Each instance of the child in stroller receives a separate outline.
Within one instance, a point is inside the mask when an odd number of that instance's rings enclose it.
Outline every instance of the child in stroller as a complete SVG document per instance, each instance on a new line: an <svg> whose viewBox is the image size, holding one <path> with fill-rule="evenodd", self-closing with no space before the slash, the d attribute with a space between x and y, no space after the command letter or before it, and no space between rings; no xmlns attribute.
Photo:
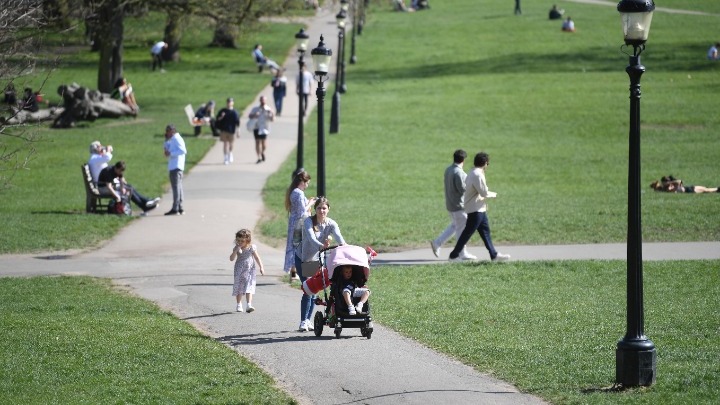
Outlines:
<svg viewBox="0 0 720 405"><path fill-rule="evenodd" d="M321 336L325 324L334 329L335 334L338 339L343 328L360 328L362 336L370 339L373 329L369 298L370 292L365 285L370 273L368 255L363 247L350 245L343 245L320 251L321 266L317 273L303 283L303 288L306 293L312 295L324 289L324 299L316 298L316 305L325 305L325 311L316 311L314 318L314 331L316 336ZM370 255L374 253L370 248Z"/></svg>

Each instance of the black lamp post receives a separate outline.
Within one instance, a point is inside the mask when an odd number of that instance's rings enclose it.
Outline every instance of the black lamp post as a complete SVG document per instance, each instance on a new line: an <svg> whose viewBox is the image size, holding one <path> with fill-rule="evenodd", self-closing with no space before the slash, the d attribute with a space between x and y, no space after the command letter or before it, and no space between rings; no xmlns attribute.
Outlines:
<svg viewBox="0 0 720 405"><path fill-rule="evenodd" d="M644 335L641 218L640 183L640 79L646 68L640 64L640 55L645 47L655 6L653 0L621 0L616 7L621 12L625 44L633 47L633 54L629 56L629 64L626 69L630 79L630 119L629 142L628 199L627 262L627 330L625 336L617 343L616 354L616 383L626 387L652 385L656 379L656 351L653 342Z"/></svg>
<svg viewBox="0 0 720 405"><path fill-rule="evenodd" d="M359 17L357 35L362 35L362 31L363 31L366 13L366 8L368 5L369 0L358 0L360 1L360 5L361 11Z"/></svg>
<svg viewBox="0 0 720 405"><path fill-rule="evenodd" d="M342 42L339 46L339 50L338 55L341 61L340 66L340 82L341 80L340 89L340 93L345 94L347 90L347 87L345 83L345 31L345 22L343 22L342 31L343 31ZM341 11L345 16L345 21L348 14L349 4L348 0L341 0Z"/></svg>
<svg viewBox="0 0 720 405"><path fill-rule="evenodd" d="M352 0L352 25L351 48L351 52L350 63L355 64L357 60L356 53L356 36L358 29L358 16L357 18L358 11L358 7L357 0Z"/></svg>
<svg viewBox="0 0 720 405"><path fill-rule="evenodd" d="M318 183L317 196L325 196L325 148L324 125L324 104L325 90L322 84L326 81L332 54L332 50L325 47L323 35L321 35L319 45L311 51L315 72L315 76L318 83L316 94L318 99L317 126L318 135L317 148L317 185Z"/></svg>
<svg viewBox="0 0 720 405"><path fill-rule="evenodd" d="M295 174L303 170L304 140L304 114L305 110L304 105L304 77L303 79L304 55L309 41L309 37L302 28L295 36L299 56L298 60L299 68L298 80L299 112L298 124L297 143L297 154Z"/></svg>
<svg viewBox="0 0 720 405"><path fill-rule="evenodd" d="M345 10L341 10L336 16L336 18L338 29L338 57L336 61L335 89L332 100L330 126L329 133L334 134L339 132L340 108L340 100L341 86L340 82L342 74L342 59L345 28L344 30L346 15Z"/></svg>

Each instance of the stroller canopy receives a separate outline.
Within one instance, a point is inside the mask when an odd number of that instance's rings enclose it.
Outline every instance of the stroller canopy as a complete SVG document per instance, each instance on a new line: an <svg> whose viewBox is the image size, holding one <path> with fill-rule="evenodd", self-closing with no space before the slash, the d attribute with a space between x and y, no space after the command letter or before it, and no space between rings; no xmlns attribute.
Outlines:
<svg viewBox="0 0 720 405"><path fill-rule="evenodd" d="M359 246L349 245L343 245L329 251L328 259L327 262L328 276L331 280L336 266L349 265L358 266L362 267L366 278L369 278L370 272L367 253L365 249Z"/></svg>

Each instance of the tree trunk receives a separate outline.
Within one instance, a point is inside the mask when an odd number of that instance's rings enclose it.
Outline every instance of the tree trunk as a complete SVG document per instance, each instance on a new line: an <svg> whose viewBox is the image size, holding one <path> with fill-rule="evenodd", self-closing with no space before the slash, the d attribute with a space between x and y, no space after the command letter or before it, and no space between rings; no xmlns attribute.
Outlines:
<svg viewBox="0 0 720 405"><path fill-rule="evenodd" d="M182 34L182 28L183 23L186 19L183 13L178 11L173 10L168 12L168 16L164 34L164 41L168 44L168 48L165 49L162 56L165 61L172 61L177 62L180 58L180 42Z"/></svg>
<svg viewBox="0 0 720 405"><path fill-rule="evenodd" d="M210 46L218 47L231 48L236 49L237 47L235 41L235 39L238 34L238 29L233 25L227 23L223 21L217 21L217 24L214 33L213 39Z"/></svg>
<svg viewBox="0 0 720 405"><path fill-rule="evenodd" d="M58 88L58 92L63 98L64 103L62 113L55 120L53 124L53 128L67 128L75 126L75 123L82 120L93 121L98 118L118 118L124 116L134 116L137 114L130 107L118 100L113 99L108 95L96 90L90 90L75 83L68 85L63 85Z"/></svg>
<svg viewBox="0 0 720 405"><path fill-rule="evenodd" d="M118 78L122 77L123 58L123 33L124 29L123 22L124 13L123 6L119 4L121 0L109 0L99 8L97 29L100 53L98 75L98 89L103 92L108 93L112 91L114 84Z"/></svg>

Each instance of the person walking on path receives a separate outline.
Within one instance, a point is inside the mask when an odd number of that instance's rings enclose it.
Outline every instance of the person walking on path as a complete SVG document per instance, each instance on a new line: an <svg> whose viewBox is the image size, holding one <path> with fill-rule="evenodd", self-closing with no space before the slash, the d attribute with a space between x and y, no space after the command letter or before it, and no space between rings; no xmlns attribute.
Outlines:
<svg viewBox="0 0 720 405"><path fill-rule="evenodd" d="M256 269L260 272L261 276L265 274L262 262L258 253L256 245L252 244L251 231L247 229L242 229L236 233L234 248L228 260L235 261L234 270L234 279L232 295L236 296L236 312L245 312L252 313L255 309L252 304L253 293L255 295L256 281ZM246 302L246 308L244 309L241 301L243 296L245 296Z"/></svg>
<svg viewBox="0 0 720 405"><path fill-rule="evenodd" d="M463 170L463 167L467 154L463 149L457 149L453 155L453 164L446 168L444 175L445 205L451 220L447 228L434 240L429 241L434 255L439 258L441 246L454 234L458 241L466 223L467 215L464 210L463 198L466 188L465 184L466 174ZM467 252L464 246L459 258L463 260L476 260L477 257Z"/></svg>
<svg viewBox="0 0 720 405"><path fill-rule="evenodd" d="M303 65L302 70L298 76L297 87L297 93L301 100L303 108L303 116L305 116L307 112L308 101L311 90L313 78L312 74L308 71L306 65Z"/></svg>
<svg viewBox="0 0 720 405"><path fill-rule="evenodd" d="M506 261L510 259L510 255L504 254L497 252L492 243L489 223L486 212L487 208L486 200L490 198L495 198L497 194L489 190L486 183L485 172L489 164L489 155L484 152L479 152L474 158L474 168L466 178L466 188L464 196L464 208L467 215L466 225L449 257L450 261L458 261L463 260L458 256L474 232L477 231L481 237L490 255L491 261Z"/></svg>
<svg viewBox="0 0 720 405"><path fill-rule="evenodd" d="M256 163L260 163L265 161L265 154L267 137L270 132L270 124L274 119L274 114L271 109L266 103L266 99L264 95L259 97L259 105L253 108L249 114L249 118L255 121L255 126L253 132L255 140L255 145L257 157L258 159Z"/></svg>
<svg viewBox="0 0 720 405"><path fill-rule="evenodd" d="M296 257L295 261L296 269L301 269L303 262L319 261L319 251L330 246L333 236L337 245L345 245L345 241L340 232L340 228L336 222L327 216L329 212L330 206L328 199L322 196L318 196L313 205L315 210L315 215L304 219L302 231L302 240L300 244L300 249L296 251ZM313 323L311 317L315 306L314 302L315 296L308 295L303 292L301 300L299 331L308 331L313 329ZM300 274L301 284L308 278Z"/></svg>
<svg viewBox="0 0 720 405"><path fill-rule="evenodd" d="M187 150L183 139L176 129L175 124L167 124L165 131L164 155L168 158L168 168L169 176L173 197L173 204L171 210L163 215L180 215L184 214L183 203L183 188L182 183L185 164L185 157Z"/></svg>
<svg viewBox="0 0 720 405"><path fill-rule="evenodd" d="M287 78L284 74L284 70L282 69L276 71L274 76L271 82L271 86L273 87L273 95L275 106L277 116L280 116L282 112L283 100L286 95Z"/></svg>
<svg viewBox="0 0 720 405"><path fill-rule="evenodd" d="M227 165L233 162L233 147L234 139L239 136L240 115L234 108L234 98L228 98L227 100L226 107L220 110L215 121L215 125L220 133L220 139L223 143L224 164Z"/></svg>
<svg viewBox="0 0 720 405"><path fill-rule="evenodd" d="M314 197L310 199L306 197L304 192L307 188L310 181L310 175L304 171L296 173L286 193L285 203L285 207L289 214L287 238L285 257L283 269L285 273L290 273L292 279L297 279L297 269L295 266L295 239L300 239L295 237L295 230L302 221L309 216L310 209L315 201Z"/></svg>
<svg viewBox="0 0 720 405"><path fill-rule="evenodd" d="M155 71L157 66L158 68L159 66L161 74L165 72L162 65L163 64L162 55L163 50L168 48L168 44L163 41L157 41L152 47L150 52L152 59L152 71Z"/></svg>

